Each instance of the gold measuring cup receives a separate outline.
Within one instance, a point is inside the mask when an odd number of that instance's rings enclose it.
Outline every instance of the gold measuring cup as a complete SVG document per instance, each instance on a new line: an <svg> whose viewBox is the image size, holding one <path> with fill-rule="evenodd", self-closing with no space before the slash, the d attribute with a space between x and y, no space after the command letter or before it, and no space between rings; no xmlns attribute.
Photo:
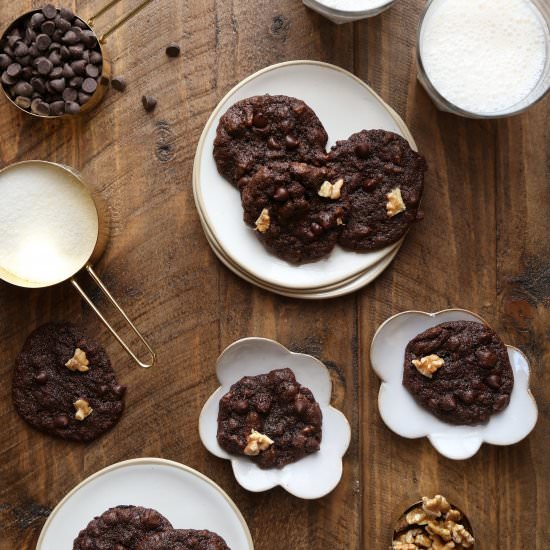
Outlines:
<svg viewBox="0 0 550 550"><path fill-rule="evenodd" d="M134 361L140 366L146 368L153 366L156 359L155 352L105 286L91 266L101 257L107 243L109 234L109 220L107 207L100 195L86 182L78 172L67 166L47 161L33 160L12 164L0 171L0 193L4 206L0 205L0 280L25 288L45 288L68 280L72 284ZM108 300L122 316L148 350L150 358L147 362L141 361L120 336L74 278L82 270L86 271Z"/></svg>
<svg viewBox="0 0 550 550"><path fill-rule="evenodd" d="M76 17L82 21L86 26L86 28L92 31L97 40L102 58L102 71L98 81L98 85L95 91L87 102L82 105L78 114L44 115L34 113L17 105L8 92L6 85L2 84L1 87L5 96L12 105L27 115L38 118L49 119L70 118L90 111L101 102L109 86L111 75L111 66L105 51L105 45L108 37L130 19L136 15L154 0L144 0L116 22L108 29L99 36L93 28L95 20L120 2L122 0L112 0L88 19L83 18L76 14ZM2 34L0 39L0 43L3 43L7 36L13 28L18 27L24 21L28 20L36 13L40 12L40 9L35 9L23 14L11 23Z"/></svg>

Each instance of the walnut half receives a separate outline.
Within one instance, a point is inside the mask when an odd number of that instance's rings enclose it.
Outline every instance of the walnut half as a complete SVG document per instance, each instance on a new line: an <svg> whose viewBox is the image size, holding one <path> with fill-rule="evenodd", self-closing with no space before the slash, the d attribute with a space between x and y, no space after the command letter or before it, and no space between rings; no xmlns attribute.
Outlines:
<svg viewBox="0 0 550 550"><path fill-rule="evenodd" d="M422 375L428 378L432 378L433 374L440 368L444 365L444 360L437 355L433 354L428 356L422 357L419 361L418 359L412 360L412 363ZM424 511L429 515L433 515L429 510L431 509L423 507ZM437 495L432 500L436 499L442 495ZM439 517L440 513L439 515L435 517Z"/></svg>
<svg viewBox="0 0 550 550"><path fill-rule="evenodd" d="M75 415L75 419L82 421L90 415L93 411L89 404L86 400L82 399L78 399L77 401L73 403L76 411Z"/></svg>
<svg viewBox="0 0 550 550"><path fill-rule="evenodd" d="M398 186L385 196L387 200L386 209L388 217L393 217L406 210L406 206L403 200L401 191Z"/></svg>
<svg viewBox="0 0 550 550"><path fill-rule="evenodd" d="M73 371L86 372L89 370L89 361L86 356L85 352L79 348L75 349L73 357L68 360L64 365Z"/></svg>
<svg viewBox="0 0 550 550"><path fill-rule="evenodd" d="M244 450L244 454L248 456L255 456L259 455L261 451L267 450L274 442L266 435L260 433L255 430L253 430L247 438L247 445Z"/></svg>
<svg viewBox="0 0 550 550"><path fill-rule="evenodd" d="M318 192L319 196L333 200L339 199L341 196L341 189L344 183L344 178L339 178L333 185L329 181L325 181L321 186Z"/></svg>
<svg viewBox="0 0 550 550"><path fill-rule="evenodd" d="M266 208L264 208L255 223L257 232L263 233L267 232L270 226L270 219L269 210Z"/></svg>

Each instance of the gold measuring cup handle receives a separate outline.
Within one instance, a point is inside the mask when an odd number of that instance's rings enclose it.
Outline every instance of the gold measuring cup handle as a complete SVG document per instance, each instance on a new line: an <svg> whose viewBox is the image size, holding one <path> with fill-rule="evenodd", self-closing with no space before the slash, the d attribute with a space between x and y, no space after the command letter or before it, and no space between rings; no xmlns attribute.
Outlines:
<svg viewBox="0 0 550 550"><path fill-rule="evenodd" d="M99 37L100 43L105 43L107 37L115 31L127 21L138 13L154 0L145 0L138 5L114 24ZM95 19L97 18L106 12L112 7L119 3L122 0L112 0L91 17L90 17L87 23L91 27L93 27Z"/></svg>
<svg viewBox="0 0 550 550"><path fill-rule="evenodd" d="M75 279L71 277L70 281L76 289L124 349L139 366L145 368L150 368L156 363L156 353L108 290L101 280L94 271L91 265L87 263L86 270L105 296L123 317L134 332L146 347L151 356L150 362L146 363L142 362L119 335Z"/></svg>

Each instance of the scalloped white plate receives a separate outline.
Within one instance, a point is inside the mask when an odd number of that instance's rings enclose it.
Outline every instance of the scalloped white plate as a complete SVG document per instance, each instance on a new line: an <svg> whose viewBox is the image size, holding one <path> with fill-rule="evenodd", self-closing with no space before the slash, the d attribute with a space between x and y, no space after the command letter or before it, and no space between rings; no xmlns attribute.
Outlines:
<svg viewBox="0 0 550 550"><path fill-rule="evenodd" d="M139 458L114 464L90 476L68 493L53 510L43 528L35 550L66 550L73 547L73 542L80 531L95 517L113 506L130 504L153 508L169 519L175 528L207 529L217 533L224 538L229 546L234 549L253 550L254 546L248 527L241 513L226 493L214 482L199 472L179 463L159 458Z"/></svg>
<svg viewBox="0 0 550 550"><path fill-rule="evenodd" d="M403 135L416 150L416 144L401 118L369 87L354 75L336 66L314 61L292 61L265 68L244 80L228 93L215 109L206 125L198 145L193 169L193 186L195 201L202 220L226 256L243 271L270 286L289 290L318 289L322 291L325 286L337 284L359 274L378 263L394 250L392 246L369 253L355 253L336 247L330 256L319 261L298 266L287 263L268 252L251 229L242 220L242 210L239 191L218 173L212 154L214 140L219 119L232 104L247 97L268 93L289 95L303 99L315 110L329 134L329 146L339 139L344 139L363 129L381 128ZM339 106L335 110L335 97Z"/></svg>
<svg viewBox="0 0 550 550"><path fill-rule="evenodd" d="M248 282L266 290L288 297L299 299L315 300L320 299L328 299L343 296L356 291L370 283L383 273L393 260L399 251L399 244L394 245L394 249L391 253L369 269L339 285L333 285L322 290L302 291L294 291L272 287L259 280L255 279L249 274L244 272L230 260L213 240L207 227L203 223L203 229L208 242L213 251L218 258L228 269Z"/></svg>
<svg viewBox="0 0 550 550"><path fill-rule="evenodd" d="M511 445L524 439L534 428L538 415L536 403L529 389L529 364L524 354L515 347L506 346L514 374L514 386L508 407L499 413L492 415L488 423L475 426L457 426L444 423L418 404L402 384L404 355L407 343L420 333L443 322L463 320L487 324L480 315L461 309L450 309L434 313L406 311L389 318L379 327L372 340L370 355L372 367L382 382L379 393L378 404L382 419L390 429L402 437L411 438L427 437L439 453L451 459L460 460L469 458L476 454L483 443L498 445Z"/></svg>
<svg viewBox="0 0 550 550"><path fill-rule="evenodd" d="M277 342L268 339L251 337L237 341L224 350L217 362L216 370L221 387L213 393L203 407L199 420L199 431L202 442L209 451L216 456L231 461L236 480L245 489L255 492L265 491L279 485L292 494L302 499L316 499L330 493L340 481L343 469L342 459L349 446L351 435L351 429L344 415L330 405L332 386L328 370L320 361L308 355L293 353ZM246 457L230 455L219 446L216 438L219 403L222 396L229 391L231 385L245 376L254 376L282 368L291 368L299 383L309 388L320 406L323 416L323 437L319 451L281 469L263 470Z"/></svg>

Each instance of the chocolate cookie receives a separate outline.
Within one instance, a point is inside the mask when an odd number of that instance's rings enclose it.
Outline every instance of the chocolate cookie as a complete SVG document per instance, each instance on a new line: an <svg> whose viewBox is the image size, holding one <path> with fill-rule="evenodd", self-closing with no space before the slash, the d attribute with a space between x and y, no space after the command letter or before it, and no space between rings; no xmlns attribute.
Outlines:
<svg viewBox="0 0 550 550"><path fill-rule="evenodd" d="M51 435L78 441L90 441L101 435L117 423L123 413L126 387L119 385L109 359L103 347L87 337L74 324L45 324L35 330L28 338L16 361L13 378L13 402L19 415L32 426Z"/></svg>
<svg viewBox="0 0 550 550"><path fill-rule="evenodd" d="M152 533L157 533L172 528L171 523L156 510L135 506L117 506L108 510L91 521L86 528L81 531L73 544L73 550L134 550L144 537Z"/></svg>
<svg viewBox="0 0 550 550"><path fill-rule="evenodd" d="M367 251L382 248L396 242L404 235L411 224L422 215L417 212L423 189L424 175L426 164L423 157L411 149L407 141L399 135L383 130L364 130L351 136L348 140L340 141L332 148L327 165L332 179L344 178L343 199L349 202L350 208L348 222L342 229L338 242L345 248L357 251Z"/></svg>
<svg viewBox="0 0 550 550"><path fill-rule="evenodd" d="M136 550L230 550L225 541L218 534L205 530L168 530L148 536L138 545Z"/></svg>
<svg viewBox="0 0 550 550"><path fill-rule="evenodd" d="M429 329L415 337L406 347L403 383L419 404L423 406L445 422L462 425L472 425L486 422L492 414L502 411L508 405L514 382L513 374L506 347L496 333L490 328L482 323L469 321L457 321L444 323Z"/></svg>
<svg viewBox="0 0 550 550"><path fill-rule="evenodd" d="M311 391L298 383L292 370L285 368L261 375L244 377L230 387L230 391L221 398L219 407L217 439L221 447L229 453L248 456L261 468L282 467L319 450L322 436L322 415L321 410Z"/></svg>
<svg viewBox="0 0 550 550"><path fill-rule="evenodd" d="M346 217L346 208L342 201L318 195L327 176L327 169L301 163L273 163L259 169L242 188L241 195L245 222L256 229L257 235L267 248L277 256L289 262L298 263L316 260L329 254L336 244L339 230Z"/></svg>
<svg viewBox="0 0 550 550"><path fill-rule="evenodd" d="M307 162L318 166L324 163L326 159L325 149L328 138L326 131L313 110L302 101L291 97L280 95L274 96L264 95L247 98L236 103L221 117L214 143L214 156L219 172L230 181L241 186L247 181L246 177L257 171L260 166L273 161L292 161Z"/></svg>

